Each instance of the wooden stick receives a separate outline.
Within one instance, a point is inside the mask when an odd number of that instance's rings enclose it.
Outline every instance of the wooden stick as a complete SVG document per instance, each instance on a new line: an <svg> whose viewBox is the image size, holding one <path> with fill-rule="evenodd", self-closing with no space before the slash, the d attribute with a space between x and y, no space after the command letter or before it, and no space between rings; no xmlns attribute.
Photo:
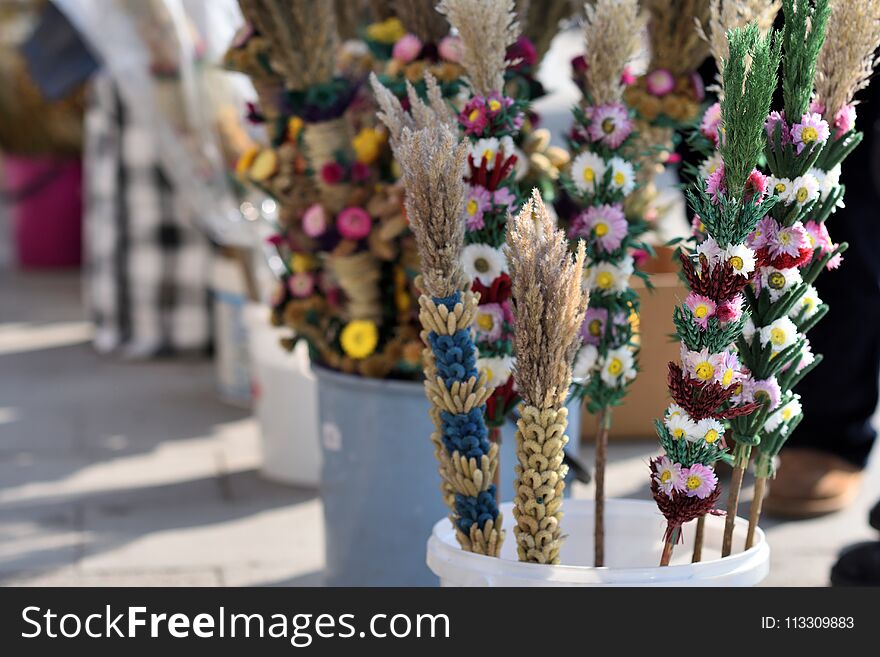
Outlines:
<svg viewBox="0 0 880 657"><path fill-rule="evenodd" d="M676 541L677 542L680 531L680 527L673 530L674 531L669 532L669 537L665 543L661 557L660 565L661 567L668 566L670 563Z"/></svg>
<svg viewBox="0 0 880 657"><path fill-rule="evenodd" d="M762 506L766 488L767 477L756 477L754 496L751 506L750 513L748 530L745 545L746 550L750 549L754 542L754 538L761 514Z"/></svg>
<svg viewBox="0 0 880 657"><path fill-rule="evenodd" d="M594 544L595 549L594 560L595 567L604 566L604 552L605 530L604 518L605 502L605 474L607 455L608 438L611 425L611 409L605 406L599 414L599 428L596 439L595 476L595 511Z"/></svg>
<svg viewBox="0 0 880 657"><path fill-rule="evenodd" d="M736 446L735 461L728 499L727 512L722 548L722 557L730 556L732 549L732 538L742 484L746 468L749 462L750 446L741 443Z"/></svg>
<svg viewBox="0 0 880 657"><path fill-rule="evenodd" d="M702 550L704 541L706 516L703 515L698 518L696 528L693 553L692 558L692 563L697 563L701 561L702 555Z"/></svg>

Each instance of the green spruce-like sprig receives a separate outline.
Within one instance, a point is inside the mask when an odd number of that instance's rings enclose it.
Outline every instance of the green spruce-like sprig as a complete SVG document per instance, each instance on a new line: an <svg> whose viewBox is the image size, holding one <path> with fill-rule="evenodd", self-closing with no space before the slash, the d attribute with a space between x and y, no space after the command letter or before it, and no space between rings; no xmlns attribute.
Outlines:
<svg viewBox="0 0 880 657"><path fill-rule="evenodd" d="M766 139L763 126L777 83L777 73L780 57L780 43L773 32L762 38L758 25L754 22L742 28L730 30L728 36L730 53L729 58L724 64L724 96L721 102L722 127L726 138L721 140L720 151L725 169L725 183L728 195L741 200L746 180L763 153Z"/></svg>
<svg viewBox="0 0 880 657"><path fill-rule="evenodd" d="M817 59L824 43L826 26L831 12L829 0L783 0L784 25L782 31L783 57L783 99L786 118L789 122L799 121L802 115L808 110L813 88Z"/></svg>

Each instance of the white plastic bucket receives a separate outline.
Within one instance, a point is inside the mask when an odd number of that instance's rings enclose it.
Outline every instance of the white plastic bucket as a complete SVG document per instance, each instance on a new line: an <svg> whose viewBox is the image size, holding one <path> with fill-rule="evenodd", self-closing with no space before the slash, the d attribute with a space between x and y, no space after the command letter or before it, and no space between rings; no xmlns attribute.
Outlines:
<svg viewBox="0 0 880 657"><path fill-rule="evenodd" d="M319 487L321 480L321 452L318 427L317 384L310 367L307 346L303 341L289 354L278 341L287 333L269 324L269 308L253 303L246 310L249 338L249 348L252 365L254 408L260 427L262 455L261 472L266 478L280 483L305 487Z"/></svg>
<svg viewBox="0 0 880 657"><path fill-rule="evenodd" d="M222 400L238 406L249 406L251 401L251 384L250 361L248 354L248 333L244 316L244 310L247 304L246 287L240 264L235 260L215 253L212 260L211 279L215 333L215 350L214 357L218 391Z"/></svg>
<svg viewBox="0 0 880 657"><path fill-rule="evenodd" d="M659 567L665 522L653 501L613 499L606 501L606 568L593 568L593 528L594 502L590 500L564 500L562 530L567 536L560 553L561 565L552 566L517 562L511 502L502 505L506 535L500 558L493 558L462 551L457 543L451 523L446 518L436 523L427 546L427 565L439 577L441 586L505 587L550 586L755 586L768 575L770 551L764 533L758 528L753 548L721 559L720 555L724 526L724 517L708 516L705 525L704 560L694 565L691 560L695 522L690 523L683 528L683 542L677 546L670 566ZM744 544L748 522L737 517L733 538L735 546Z"/></svg>

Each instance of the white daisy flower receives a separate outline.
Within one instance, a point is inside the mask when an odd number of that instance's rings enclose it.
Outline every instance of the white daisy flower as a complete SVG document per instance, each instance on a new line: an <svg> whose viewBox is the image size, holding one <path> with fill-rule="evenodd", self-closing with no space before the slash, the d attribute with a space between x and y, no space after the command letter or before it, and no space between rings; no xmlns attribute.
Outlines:
<svg viewBox="0 0 880 657"><path fill-rule="evenodd" d="M692 443L698 436L698 427L696 422L689 417L685 412L681 414L672 415L665 418L664 423L671 437L675 440L686 440Z"/></svg>
<svg viewBox="0 0 880 657"><path fill-rule="evenodd" d="M759 338L762 346L770 345L773 352L780 352L792 345L796 342L798 335L797 327L789 317L783 317L776 320L769 325L760 329L759 334Z"/></svg>
<svg viewBox="0 0 880 657"><path fill-rule="evenodd" d="M768 416L763 426L763 432L768 433L775 431L780 425L782 421L779 411L776 411Z"/></svg>
<svg viewBox="0 0 880 657"><path fill-rule="evenodd" d="M615 387L620 386L635 378L636 374L632 352L626 346L615 349L609 350L601 366L601 376L602 380L606 385Z"/></svg>
<svg viewBox="0 0 880 657"><path fill-rule="evenodd" d="M629 162L620 157L615 156L608 161L608 166L611 170L611 180L610 184L613 189L620 190L624 196L629 195L635 187L635 174L633 165Z"/></svg>
<svg viewBox="0 0 880 657"><path fill-rule="evenodd" d="M708 180L711 174L715 172L722 163L721 155L717 150L714 153L702 162L699 166L699 174L703 180Z"/></svg>
<svg viewBox="0 0 880 657"><path fill-rule="evenodd" d="M813 167L808 170L808 174L813 176L817 180L819 188L819 197L824 200L828 195L832 188L828 184L828 176L826 172L816 167Z"/></svg>
<svg viewBox="0 0 880 657"><path fill-rule="evenodd" d="M502 153L502 159L515 152L515 147L511 138L508 135L500 140L494 137L482 138L470 144L468 148L475 166L479 166L483 157L488 161L486 165L487 170L491 170L495 167L496 156L500 150Z"/></svg>
<svg viewBox="0 0 880 657"><path fill-rule="evenodd" d="M807 173L791 181L791 191L785 202L787 204L795 203L799 205L804 205L813 201L819 197L819 181L812 175Z"/></svg>
<svg viewBox="0 0 880 657"><path fill-rule="evenodd" d="M723 255L723 252L713 237L709 237L696 247L696 252L697 256L705 256L710 266L711 267L720 262Z"/></svg>
<svg viewBox="0 0 880 657"><path fill-rule="evenodd" d="M788 290L793 286L799 284L802 280L799 270L797 268L777 269L773 267L765 267L761 269L761 287L767 289L770 297L771 301L775 302Z"/></svg>
<svg viewBox="0 0 880 657"><path fill-rule="evenodd" d="M809 318L815 315L818 311L823 302L819 296L815 287L811 285L801 297L793 306L789 313L789 317L794 318L798 316L803 310L804 318Z"/></svg>
<svg viewBox="0 0 880 657"><path fill-rule="evenodd" d="M488 386L493 387L497 387L505 384L511 376L515 362L514 356L502 356L500 357L492 357L478 358L476 364L478 372L487 374Z"/></svg>
<svg viewBox="0 0 880 657"><path fill-rule="evenodd" d="M465 246L462 252L462 263L465 274L472 280L479 280L483 285L488 286L499 276L507 270L507 260L502 251L485 244L476 243Z"/></svg>
<svg viewBox="0 0 880 657"><path fill-rule="evenodd" d="M677 404L673 402L674 403L670 403L666 411L665 418L669 418L675 416L687 415L682 407Z"/></svg>
<svg viewBox="0 0 880 657"><path fill-rule="evenodd" d="M779 409L778 412L781 416L782 421L788 423L794 419L802 413L802 406L799 400L799 396L795 395L793 399Z"/></svg>
<svg viewBox="0 0 880 657"><path fill-rule="evenodd" d="M732 245L725 248L722 253L722 259L730 264L738 275L748 277L754 271L756 264L756 260L754 251L742 244Z"/></svg>
<svg viewBox="0 0 880 657"><path fill-rule="evenodd" d="M601 157L589 151L581 152L572 162L571 169L572 180L575 186L581 193L593 193L597 183L601 181L605 172L605 162Z"/></svg>
<svg viewBox="0 0 880 657"><path fill-rule="evenodd" d="M710 418L706 418L696 422L696 435L698 439L703 439L706 443L713 444L722 438L725 430L724 425L716 419Z"/></svg>
<svg viewBox="0 0 880 657"><path fill-rule="evenodd" d="M578 383L584 383L590 378L597 364L599 354L596 345L584 345L579 351L577 356L573 365L572 374L573 380Z"/></svg>
<svg viewBox="0 0 880 657"><path fill-rule="evenodd" d="M626 257L617 265L607 262L600 262L585 270L585 285L587 289L600 291L605 293L626 291L629 285L629 278L634 270L632 257Z"/></svg>
<svg viewBox="0 0 880 657"><path fill-rule="evenodd" d="M742 335L747 344L751 345L753 339L756 331L755 323L749 315L743 325Z"/></svg>
<svg viewBox="0 0 880 657"><path fill-rule="evenodd" d="M768 176L768 190L773 194L777 195L782 203L789 204L791 201L793 189L792 181L787 178L779 178L772 176Z"/></svg>

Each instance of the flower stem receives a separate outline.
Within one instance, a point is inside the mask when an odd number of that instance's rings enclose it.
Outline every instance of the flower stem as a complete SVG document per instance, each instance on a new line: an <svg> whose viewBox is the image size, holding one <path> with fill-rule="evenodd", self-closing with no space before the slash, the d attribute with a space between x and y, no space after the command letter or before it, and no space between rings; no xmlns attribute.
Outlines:
<svg viewBox="0 0 880 657"><path fill-rule="evenodd" d="M606 406L599 412L599 428L596 439L595 476L595 510L594 543L595 550L594 557L594 566L599 567L604 566L604 552L605 530L604 521L605 499L605 474L607 455L608 438L611 425L611 408Z"/></svg>
<svg viewBox="0 0 880 657"><path fill-rule="evenodd" d="M680 531L680 527L677 527L668 533L669 535L665 543L661 557L660 564L661 567L668 566L670 563L674 547L678 539Z"/></svg>
<svg viewBox="0 0 880 657"><path fill-rule="evenodd" d="M750 511L749 523L745 546L746 550L750 549L754 542L754 538L760 518L766 486L767 478L762 476L758 476L755 481L755 489Z"/></svg>
<svg viewBox="0 0 880 657"><path fill-rule="evenodd" d="M692 563L697 563L701 561L705 530L705 522L706 518L705 514L697 519L696 531L694 541L694 546L692 558Z"/></svg>
<svg viewBox="0 0 880 657"><path fill-rule="evenodd" d="M722 557L730 556L732 550L732 539L734 527L745 470L748 464L751 450L751 446L744 443L738 443L734 453L734 468L730 486L722 547Z"/></svg>

